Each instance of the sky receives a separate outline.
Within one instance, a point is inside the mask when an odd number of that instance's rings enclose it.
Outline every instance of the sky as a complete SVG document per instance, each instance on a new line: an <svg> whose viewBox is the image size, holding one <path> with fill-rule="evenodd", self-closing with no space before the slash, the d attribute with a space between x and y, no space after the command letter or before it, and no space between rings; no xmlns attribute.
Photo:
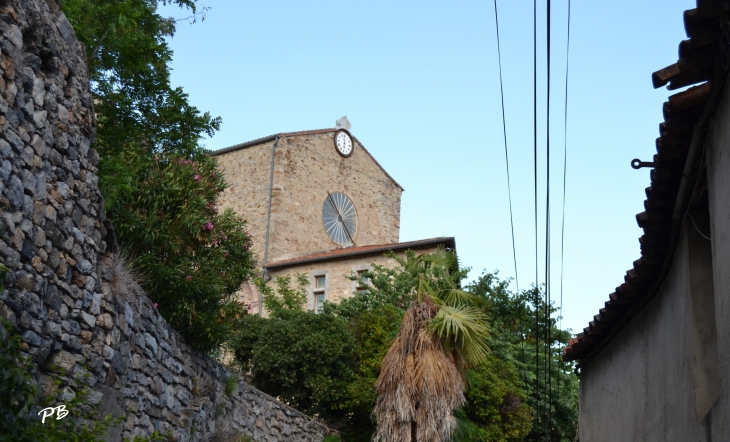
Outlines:
<svg viewBox="0 0 730 442"><path fill-rule="evenodd" d="M527 289L536 282L536 254L533 140L533 2L497 1L517 270L515 275L503 133L494 3L487 1L355 2L326 0L247 2L224 0L206 0L198 5L209 7L204 21L178 23L176 35L168 41L174 53L171 82L187 91L193 105L223 119L221 130L203 143L210 149L218 149L275 133L335 127L335 120L346 114L352 125L351 131L405 190L402 196L400 241L446 236L454 236L461 264L472 268L470 278L498 270L500 278L513 278L511 289ZM568 0L552 1L550 59L550 251L551 298L559 308L562 294L562 326L579 333L597 313L640 255L636 214L643 211L644 189L650 185L649 169L633 170L630 160L652 161L664 101L675 91L652 88L651 73L677 61L677 46L685 36L681 13L696 6L689 0L651 0L573 1L571 5L566 126L565 109ZM547 2L539 2L537 25L538 193L537 282L545 284L547 171ZM167 6L160 13L177 18L187 17L190 12ZM562 202L565 206L564 250L561 254ZM565 201L563 197L564 147L567 151Z"/></svg>

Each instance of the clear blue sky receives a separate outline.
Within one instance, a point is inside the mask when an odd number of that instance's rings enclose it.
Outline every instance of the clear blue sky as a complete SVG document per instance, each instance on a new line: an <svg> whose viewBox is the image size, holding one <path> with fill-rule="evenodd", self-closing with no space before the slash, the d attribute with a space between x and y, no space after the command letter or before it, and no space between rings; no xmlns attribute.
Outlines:
<svg viewBox="0 0 730 442"><path fill-rule="evenodd" d="M217 149L274 133L332 127L339 116L348 115L353 133L404 188L401 212L401 241L454 235L462 264L473 268L472 276L499 269L501 278L514 277L501 116L494 11L491 1L354 2L313 0L308 2L207 0L203 4L212 8L203 23L180 23L171 44L174 54L172 84L183 87L196 107L224 119L221 131L205 143L208 148ZM663 105L671 91L652 89L650 73L677 61L677 44L685 37L681 12L696 5L689 0L613 1L572 1L567 140L568 152L563 303L564 325L578 332L586 326L640 255L635 215L643 210L644 190L649 184L649 169L632 170L630 159L652 160ZM532 1L498 1L507 126L520 289L535 282L535 253L533 173ZM552 299L560 302L560 231L561 223L567 0L552 1L551 138ZM538 6L539 212L539 282L544 282L545 207L546 7L544 1ZM169 7L162 14L180 18L188 14Z"/></svg>

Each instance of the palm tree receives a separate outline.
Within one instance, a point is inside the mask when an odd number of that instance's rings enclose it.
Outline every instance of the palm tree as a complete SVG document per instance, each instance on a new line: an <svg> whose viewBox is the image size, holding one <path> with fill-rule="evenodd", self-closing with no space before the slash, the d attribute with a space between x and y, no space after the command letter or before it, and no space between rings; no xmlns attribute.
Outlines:
<svg viewBox="0 0 730 442"><path fill-rule="evenodd" d="M456 426L456 418L450 413L465 402L464 391L466 384L465 375L467 367L475 366L485 360L489 350L486 343L489 332L479 299L460 289L452 276L459 267L454 253L440 249L429 255L421 255L406 262L406 270L418 275L413 291L414 299L406 311L398 334L383 360L379 377L376 383L377 399L373 413L378 423L374 440L382 442L436 442L447 441Z"/></svg>

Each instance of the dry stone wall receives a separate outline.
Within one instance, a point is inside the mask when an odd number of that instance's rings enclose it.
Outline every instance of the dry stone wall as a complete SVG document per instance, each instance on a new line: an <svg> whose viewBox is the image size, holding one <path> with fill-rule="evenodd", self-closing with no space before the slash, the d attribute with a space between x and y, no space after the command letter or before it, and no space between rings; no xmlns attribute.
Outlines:
<svg viewBox="0 0 730 442"><path fill-rule="evenodd" d="M123 423L108 434L110 442L137 435L147 435L156 430L172 432L178 441L200 441L227 434L247 434L259 441L318 441L324 438L326 427L240 381L227 395L225 386L231 375L226 368L211 358L188 347L160 315L142 291L107 250L112 233L104 214L104 202L98 187L98 154L93 148L95 121L83 50L75 38L73 29L53 0L0 0L0 228L0 258L9 269L5 281L6 290L0 296L0 315L10 321L27 342L26 350L37 366L35 376L45 394L55 395L61 404L76 396L74 379L85 379L91 391L84 399L86 406L98 406L102 412L123 417ZM55 366L67 382L55 387L48 371ZM72 415L80 410L68 409Z"/></svg>

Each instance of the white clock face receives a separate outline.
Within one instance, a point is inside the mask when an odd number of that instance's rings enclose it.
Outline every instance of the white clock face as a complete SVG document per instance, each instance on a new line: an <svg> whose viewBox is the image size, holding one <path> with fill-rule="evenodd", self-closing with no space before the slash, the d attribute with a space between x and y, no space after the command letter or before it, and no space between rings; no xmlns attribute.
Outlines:
<svg viewBox="0 0 730 442"><path fill-rule="evenodd" d="M353 149L352 141L350 136L344 131L339 131L336 135L335 141L336 147L339 153L344 156L348 156L352 153Z"/></svg>

